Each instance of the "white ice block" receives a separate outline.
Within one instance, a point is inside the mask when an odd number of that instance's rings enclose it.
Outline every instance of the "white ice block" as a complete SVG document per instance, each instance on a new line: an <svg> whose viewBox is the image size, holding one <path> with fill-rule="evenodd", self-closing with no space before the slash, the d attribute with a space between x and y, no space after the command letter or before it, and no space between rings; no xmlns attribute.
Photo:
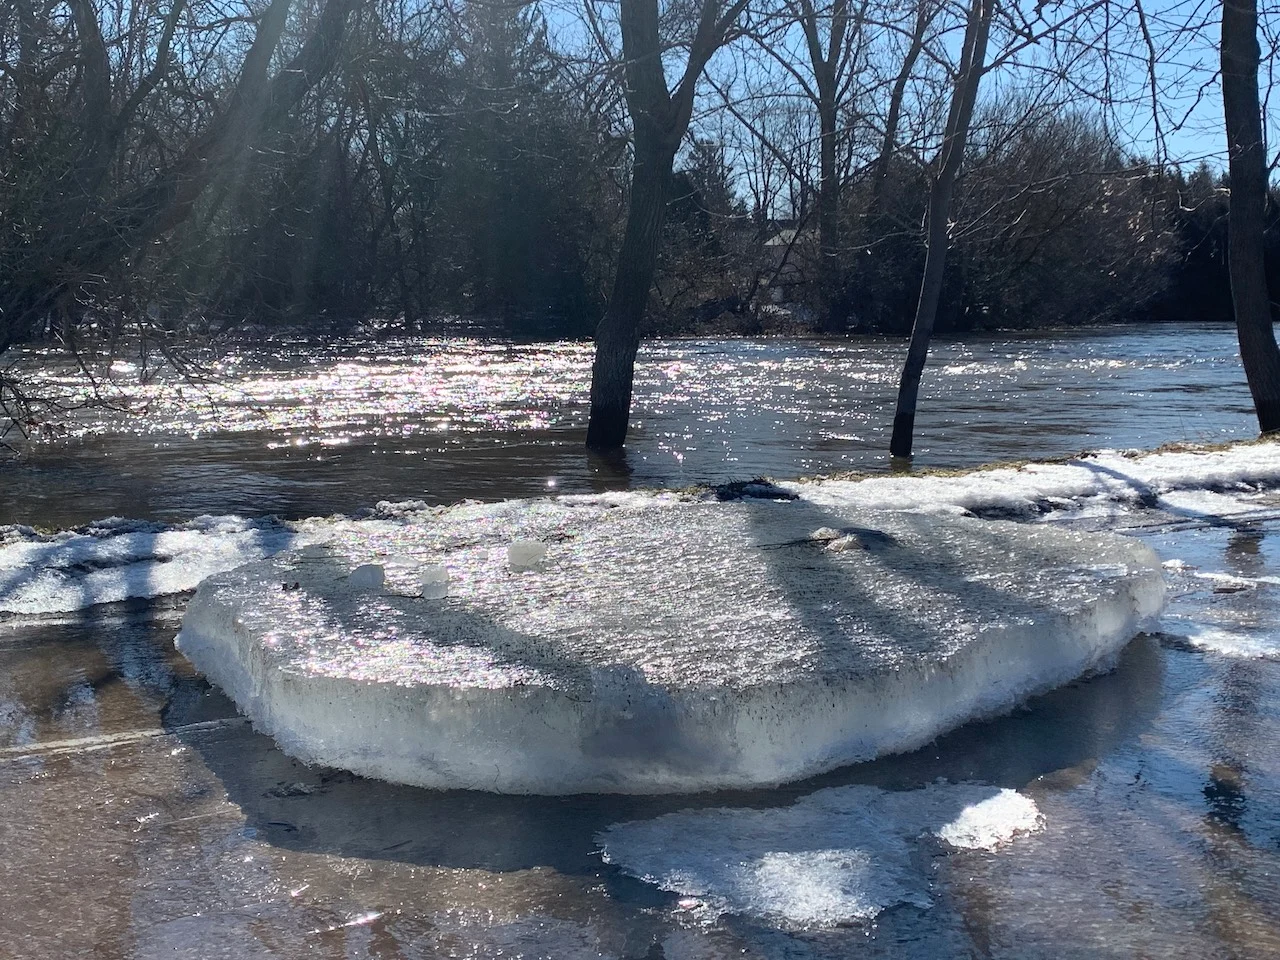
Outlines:
<svg viewBox="0 0 1280 960"><path fill-rule="evenodd" d="M438 564L424 564L419 568L418 573L424 599L443 599L447 597L449 588L449 573L445 566Z"/></svg>
<svg viewBox="0 0 1280 960"><path fill-rule="evenodd" d="M383 587L385 580L385 571L383 566L378 564L364 564L356 567L352 570L347 579L350 588L360 590L378 590Z"/></svg>
<svg viewBox="0 0 1280 960"><path fill-rule="evenodd" d="M547 549L545 545L536 541L518 540L509 545L507 552L508 562L512 570L520 572L537 569L546 557Z"/></svg>
<svg viewBox="0 0 1280 960"><path fill-rule="evenodd" d="M925 909L932 905L931 849L943 844L955 850L994 850L1042 828L1043 819L1033 799L1014 790L973 784L934 783L914 791L889 791L862 784L820 790L789 806L763 809L717 808L680 811L645 821L615 824L596 836L606 861L635 876L694 901L687 907L704 920L726 913L745 915L785 929L802 930L868 921L898 903Z"/></svg>
<svg viewBox="0 0 1280 960"><path fill-rule="evenodd" d="M1161 566L1150 548L1124 537L997 521L865 511L851 505L757 500L723 503L565 499L484 506L471 504L403 520L340 526L326 542L281 554L205 580L187 610L179 648L290 755L375 777L425 786L521 793L680 792L777 784L890 752L913 749L971 718L1003 712L1028 697L1110 664L1115 654L1163 605ZM385 552L440 558L454 574L448 603L354 589L346 573L363 557ZM536 577L512 575L501 547L522 539L555 542L557 559ZM811 533L824 527L858 542L860 548L834 552Z"/></svg>

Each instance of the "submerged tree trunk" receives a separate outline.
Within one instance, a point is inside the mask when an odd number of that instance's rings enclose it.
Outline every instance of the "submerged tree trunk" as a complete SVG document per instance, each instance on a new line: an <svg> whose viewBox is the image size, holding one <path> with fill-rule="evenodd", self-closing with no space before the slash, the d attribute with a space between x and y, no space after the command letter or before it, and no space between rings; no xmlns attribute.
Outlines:
<svg viewBox="0 0 1280 960"><path fill-rule="evenodd" d="M675 154L691 120L695 85L710 58L745 7L747 0L735 0L724 9L720 0L704 0L684 75L674 93L669 92L663 70L657 0L620 0L620 12L627 85L626 95L634 131L634 164L627 220L610 302L596 333L596 348L592 374L591 403L586 442L593 449L621 448L627 434L640 327L655 273L658 248Z"/></svg>
<svg viewBox="0 0 1280 960"><path fill-rule="evenodd" d="M1225 0L1223 9L1221 53L1223 104L1229 151L1230 200L1228 227L1228 263L1232 298L1242 360L1262 433L1280 430L1280 352L1275 337L1264 263L1264 216L1267 197L1267 170L1258 87L1260 50L1257 38L1257 0Z"/></svg>
<svg viewBox="0 0 1280 960"><path fill-rule="evenodd" d="M939 169L930 191L926 255L920 296L908 351L901 377L890 448L892 457L909 457L912 452L914 424L920 382L925 364L942 292L949 241L949 221L955 184L961 164L983 71L995 0L973 0L969 15L960 66L947 122Z"/></svg>
<svg viewBox="0 0 1280 960"><path fill-rule="evenodd" d="M617 271L608 307L598 328L592 378L587 446L600 449L619 447L625 442L632 396L634 364L640 338L640 328L655 273L657 252L665 212L675 150L661 143L641 145L638 125L630 202Z"/></svg>

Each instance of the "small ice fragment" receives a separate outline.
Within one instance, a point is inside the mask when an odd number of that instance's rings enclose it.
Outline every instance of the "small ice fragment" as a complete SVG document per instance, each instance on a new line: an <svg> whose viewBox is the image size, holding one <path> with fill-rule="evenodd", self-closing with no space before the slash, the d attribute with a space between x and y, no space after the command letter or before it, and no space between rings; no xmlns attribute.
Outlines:
<svg viewBox="0 0 1280 960"><path fill-rule="evenodd" d="M348 582L350 586L356 589L376 590L382 588L385 578L384 568L378 564L365 564L355 568L348 576Z"/></svg>
<svg viewBox="0 0 1280 960"><path fill-rule="evenodd" d="M861 549L863 545L859 538L855 535L846 535L830 541L826 543L826 549L830 552L845 552L851 550Z"/></svg>
<svg viewBox="0 0 1280 960"><path fill-rule="evenodd" d="M1035 832L1043 828L1044 820L1033 799L1014 790L1003 788L994 795L965 806L957 816L934 831L936 836L958 849L992 850L1008 842L1021 833Z"/></svg>
<svg viewBox="0 0 1280 960"><path fill-rule="evenodd" d="M422 598L435 600L444 599L448 593L449 575L446 567L439 564L425 564L419 568L419 578L422 590Z"/></svg>
<svg viewBox="0 0 1280 960"><path fill-rule="evenodd" d="M545 545L536 541L518 540L510 544L507 552L509 565L513 571L524 571L536 569L545 558L547 553Z"/></svg>

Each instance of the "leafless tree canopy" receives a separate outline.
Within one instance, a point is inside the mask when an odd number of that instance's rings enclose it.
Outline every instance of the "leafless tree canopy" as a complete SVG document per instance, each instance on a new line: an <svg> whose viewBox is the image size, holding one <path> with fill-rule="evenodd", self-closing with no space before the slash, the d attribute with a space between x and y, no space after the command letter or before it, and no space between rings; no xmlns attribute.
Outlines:
<svg viewBox="0 0 1280 960"><path fill-rule="evenodd" d="M1226 263L1227 142L1221 105L1239 71L1228 71L1230 4L1115 0L968 3L957 0L86 0L0 0L0 347L53 340L82 349L133 333L170 346L220 330L290 325L331 331L364 322L410 333L460 318L506 334L598 336L596 409L610 408L607 446L624 437L635 346L644 332L911 331L1234 316ZM1277 207L1267 185L1280 157L1270 138L1279 16L1266 5L1241 15L1257 49L1256 100L1243 106L1258 132L1234 133L1232 161L1248 152L1260 228L1249 227L1264 283L1276 281Z"/></svg>

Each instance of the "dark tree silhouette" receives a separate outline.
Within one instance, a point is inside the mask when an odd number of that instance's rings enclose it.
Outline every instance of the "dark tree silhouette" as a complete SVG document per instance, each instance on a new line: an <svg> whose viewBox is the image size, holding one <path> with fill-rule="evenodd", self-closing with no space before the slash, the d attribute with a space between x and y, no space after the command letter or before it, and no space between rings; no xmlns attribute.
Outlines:
<svg viewBox="0 0 1280 960"><path fill-rule="evenodd" d="M669 90L663 69L657 0L620 0L627 103L633 126L633 163L627 219L609 305L596 333L587 446L598 449L618 448L624 444L629 424L635 361L640 339L640 327L653 280L675 155L689 126L697 81L709 61L745 9L747 0L725 4L719 0L703 0L684 73L674 91Z"/></svg>
<svg viewBox="0 0 1280 960"><path fill-rule="evenodd" d="M1222 25L1221 56L1224 114L1229 150L1230 195L1228 257L1232 297L1241 355L1262 433L1280 430L1280 351L1275 338L1264 260L1265 207L1267 202L1267 169L1258 86L1260 50L1257 38L1258 17L1256 0L1224 0Z"/></svg>

